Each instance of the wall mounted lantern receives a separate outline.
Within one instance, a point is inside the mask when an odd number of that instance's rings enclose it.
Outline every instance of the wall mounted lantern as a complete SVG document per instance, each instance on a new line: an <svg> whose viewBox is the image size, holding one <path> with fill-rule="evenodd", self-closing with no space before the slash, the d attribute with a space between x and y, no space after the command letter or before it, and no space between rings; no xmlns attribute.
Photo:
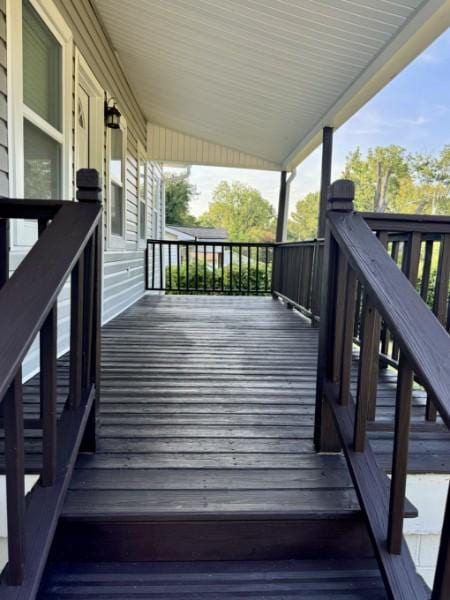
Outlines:
<svg viewBox="0 0 450 600"><path fill-rule="evenodd" d="M117 107L116 101L112 98L108 99L110 100L105 100L105 106L104 110L105 122L106 127L113 129L120 129L120 120L121 114Z"/></svg>

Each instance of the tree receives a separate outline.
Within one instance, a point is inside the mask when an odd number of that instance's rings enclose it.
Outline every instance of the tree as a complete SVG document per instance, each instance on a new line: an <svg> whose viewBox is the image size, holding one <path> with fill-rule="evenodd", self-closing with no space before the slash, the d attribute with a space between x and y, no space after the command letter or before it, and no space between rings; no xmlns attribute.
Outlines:
<svg viewBox="0 0 450 600"><path fill-rule="evenodd" d="M421 214L448 214L450 211L450 145L445 145L438 156L417 153L409 157L416 184L416 194L418 197L415 208L415 212Z"/></svg>
<svg viewBox="0 0 450 600"><path fill-rule="evenodd" d="M199 219L200 225L225 228L231 241L243 241L254 242L273 241L275 228L275 212L271 204L262 196L258 190L240 182L231 182L221 181L213 192L213 197L206 212Z"/></svg>
<svg viewBox="0 0 450 600"><path fill-rule="evenodd" d="M317 236L319 201L320 196L319 192L311 192L297 202L293 211L288 221L288 239L294 241L312 239Z"/></svg>
<svg viewBox="0 0 450 600"><path fill-rule="evenodd" d="M403 181L410 178L410 170L405 149L396 145L392 145L384 147L376 147L368 151L366 160L363 158L359 147L348 155L344 169L343 176L354 181L355 185L355 204L358 210L381 212L388 212L392 199L397 195Z"/></svg>
<svg viewBox="0 0 450 600"><path fill-rule="evenodd" d="M196 192L195 187L190 184L187 177L167 173L164 177L166 208L166 224L190 226L198 223L195 217L189 212L191 199Z"/></svg>

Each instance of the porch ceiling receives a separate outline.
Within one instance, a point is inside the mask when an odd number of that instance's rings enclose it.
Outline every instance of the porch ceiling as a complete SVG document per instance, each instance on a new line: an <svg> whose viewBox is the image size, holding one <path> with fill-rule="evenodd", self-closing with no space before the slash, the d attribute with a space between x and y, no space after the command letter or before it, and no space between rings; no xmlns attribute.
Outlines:
<svg viewBox="0 0 450 600"><path fill-rule="evenodd" d="M262 168L293 168L321 142L320 132L324 124L337 127L345 121L450 24L450 0L197 0L93 0L145 115L150 123L149 158L211 164L232 164ZM163 142L153 143L158 135ZM170 144L164 142L169 134Z"/></svg>

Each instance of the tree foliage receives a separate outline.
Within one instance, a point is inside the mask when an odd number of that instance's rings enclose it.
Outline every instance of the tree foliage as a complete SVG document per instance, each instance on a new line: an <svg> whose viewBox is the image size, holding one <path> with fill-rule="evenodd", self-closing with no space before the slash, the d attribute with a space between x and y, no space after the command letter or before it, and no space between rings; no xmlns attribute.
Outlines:
<svg viewBox="0 0 450 600"><path fill-rule="evenodd" d="M231 241L261 242L274 240L275 222L275 212L272 206L260 193L257 189L243 183L221 181L214 191L212 200L207 211L199 219L200 225L225 228Z"/></svg>
<svg viewBox="0 0 450 600"><path fill-rule="evenodd" d="M190 226L197 224L197 220L190 212L190 203L196 191L194 186L190 184L187 177L171 174L165 174L164 179L166 207L166 224Z"/></svg>
<svg viewBox="0 0 450 600"><path fill-rule="evenodd" d="M320 196L319 192L310 192L302 199L297 202L292 212L288 221L288 239L293 240L301 240L312 239L316 237L318 224L319 200Z"/></svg>
<svg viewBox="0 0 450 600"><path fill-rule="evenodd" d="M424 153L408 154L405 148L395 145L369 149L365 157L358 147L348 155L342 176L355 182L355 206L358 211L365 211L425 214L450 214L450 145L445 145L438 154ZM297 202L288 222L289 239L310 239L316 237L319 200L318 192L308 194Z"/></svg>

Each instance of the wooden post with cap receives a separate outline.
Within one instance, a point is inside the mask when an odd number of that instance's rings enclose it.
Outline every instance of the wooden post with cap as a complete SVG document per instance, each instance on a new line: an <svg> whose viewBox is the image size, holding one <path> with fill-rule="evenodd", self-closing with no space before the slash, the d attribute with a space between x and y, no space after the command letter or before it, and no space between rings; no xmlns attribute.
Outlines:
<svg viewBox="0 0 450 600"><path fill-rule="evenodd" d="M96 452L96 417L100 400L101 315L102 289L102 219L100 218L95 231L85 248L84 257L84 277L83 286L84 290L82 323L83 335L83 351L81 375L84 388L87 393L93 384L95 391L95 403L89 416L81 446L81 450L87 452ZM102 178L96 169L80 169L76 175L77 191L76 196L79 202L102 203Z"/></svg>
<svg viewBox="0 0 450 600"><path fill-rule="evenodd" d="M324 394L324 388L325 380L334 380L339 369L337 365L333 365L333 356L336 356L335 350L336 338L336 323L342 316L337 313L344 307L338 307L337 298L338 287L339 249L338 245L332 234L327 219L325 230L325 238L324 259L322 277L319 340L318 362L317 369L316 404L314 439L316 451L337 452L341 450L341 444L337 434L331 411ZM353 182L349 180L338 180L329 186L327 211L353 212L354 186Z"/></svg>

